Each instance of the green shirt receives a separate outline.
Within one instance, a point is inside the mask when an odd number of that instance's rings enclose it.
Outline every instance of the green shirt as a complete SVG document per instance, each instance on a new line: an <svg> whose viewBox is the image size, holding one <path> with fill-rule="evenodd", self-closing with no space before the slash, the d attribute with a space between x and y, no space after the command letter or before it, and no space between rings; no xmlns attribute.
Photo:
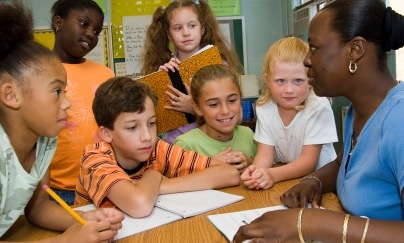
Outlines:
<svg viewBox="0 0 404 243"><path fill-rule="evenodd" d="M243 126L239 125L234 128L233 138L230 141L224 142L219 141L212 138L207 135L202 131L198 128L193 129L186 133L182 135L177 137L174 144L179 146L186 150L191 150L206 156L212 157L222 151L228 148L228 147L232 147L232 150L244 152L243 153L247 156L253 159L256 153L257 146L253 139L254 133L250 128Z"/></svg>

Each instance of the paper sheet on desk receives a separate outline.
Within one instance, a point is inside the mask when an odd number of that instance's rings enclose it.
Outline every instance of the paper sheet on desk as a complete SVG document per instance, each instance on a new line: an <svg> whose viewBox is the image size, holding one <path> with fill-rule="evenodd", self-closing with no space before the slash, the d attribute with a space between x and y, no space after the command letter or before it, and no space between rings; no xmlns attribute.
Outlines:
<svg viewBox="0 0 404 243"><path fill-rule="evenodd" d="M255 209L235 212L222 214L210 215L207 216L210 222L231 242L239 228L241 226L248 224L265 213L270 211L290 209L282 205L278 205L280 206L275 206ZM242 243L250 242L250 240L247 240ZM308 207L311 208L311 204L309 204ZM324 209L323 206L319 208Z"/></svg>
<svg viewBox="0 0 404 243"><path fill-rule="evenodd" d="M133 218L125 214L125 218L122 224L122 229L118 231L118 234L114 238L114 240L122 239L123 238L160 226L182 219L182 217L178 215L169 212L155 207L150 215L144 218ZM95 204L91 204L81 207L75 208L76 210L87 211L96 209Z"/></svg>
<svg viewBox="0 0 404 243"><path fill-rule="evenodd" d="M231 213L211 215L207 216L209 220L227 239L231 242L239 227L246 224L245 222L249 223L255 219L261 216L266 212L270 211L287 209L287 207L279 205L281 206L277 206L248 210L235 212ZM244 242L249 242L248 240Z"/></svg>

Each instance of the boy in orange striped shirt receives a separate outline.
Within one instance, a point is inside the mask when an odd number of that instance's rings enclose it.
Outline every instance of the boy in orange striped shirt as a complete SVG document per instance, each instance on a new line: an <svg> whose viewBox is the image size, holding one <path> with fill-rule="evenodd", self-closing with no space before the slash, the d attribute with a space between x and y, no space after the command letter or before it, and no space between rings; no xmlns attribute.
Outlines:
<svg viewBox="0 0 404 243"><path fill-rule="evenodd" d="M116 206L132 217L144 217L151 213L158 195L161 194L208 189L222 188L239 184L239 174L237 169L225 163L201 155L192 151L186 151L177 146L169 144L157 138L156 119L155 108L158 100L148 85L125 77L110 78L97 89L93 103L93 110L99 129L99 134L104 141L86 146L83 156L80 171L79 182L76 187L76 203L93 202L97 207Z"/></svg>

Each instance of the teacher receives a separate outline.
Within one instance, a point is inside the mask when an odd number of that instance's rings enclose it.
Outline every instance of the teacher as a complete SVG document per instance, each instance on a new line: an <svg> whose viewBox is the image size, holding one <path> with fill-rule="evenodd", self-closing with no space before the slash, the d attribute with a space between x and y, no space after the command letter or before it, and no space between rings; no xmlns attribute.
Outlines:
<svg viewBox="0 0 404 243"><path fill-rule="evenodd" d="M382 0L335 0L324 7L311 21L309 29L309 51L304 62L308 70L309 81L317 95L330 97L345 96L351 101L345 120L345 143L336 160L330 163L303 179L281 197L281 201L287 206L295 209L269 212L245 226L240 227L234 239L235 243L254 238L259 242L276 242L317 240L324 242L396 242L404 240L404 138L404 85L397 82L388 69L387 60L387 51L398 49L404 45L404 17L386 7ZM322 193L331 191L336 192L347 214L319 209ZM307 208L309 202L315 208Z"/></svg>

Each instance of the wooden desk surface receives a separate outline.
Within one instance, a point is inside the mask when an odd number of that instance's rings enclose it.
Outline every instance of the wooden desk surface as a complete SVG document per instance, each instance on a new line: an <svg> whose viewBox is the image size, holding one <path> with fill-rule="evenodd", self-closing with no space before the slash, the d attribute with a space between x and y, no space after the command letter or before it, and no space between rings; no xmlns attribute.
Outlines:
<svg viewBox="0 0 404 243"><path fill-rule="evenodd" d="M226 238L210 223L206 216L213 214L226 213L238 211L280 205L281 203L279 197L292 186L299 182L295 179L275 184L271 189L265 190L250 190L246 188L241 183L240 186L222 189L220 190L225 192L244 196L244 200L206 213L189 218L184 219L137 234L117 241L115 242L227 242ZM48 238L61 233L42 229L32 225L26 221L23 215L17 221L0 240L19 241L29 241ZM328 193L323 195L322 206L328 209L336 211L344 212L335 194Z"/></svg>

